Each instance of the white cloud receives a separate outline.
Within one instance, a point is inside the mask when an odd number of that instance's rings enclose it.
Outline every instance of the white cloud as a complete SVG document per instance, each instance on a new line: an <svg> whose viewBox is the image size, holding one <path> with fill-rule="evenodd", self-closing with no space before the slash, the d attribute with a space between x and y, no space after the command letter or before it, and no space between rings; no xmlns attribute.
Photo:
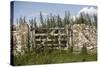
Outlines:
<svg viewBox="0 0 100 67"><path fill-rule="evenodd" d="M85 7L83 8L78 12L77 17L81 14L79 13L84 13L90 15L90 16L97 15L97 9L93 7Z"/></svg>
<svg viewBox="0 0 100 67"><path fill-rule="evenodd" d="M74 16L69 17L74 21L75 21L77 17L78 19L81 13L87 14L92 17L95 15L97 15L97 9L93 7L85 7L83 8Z"/></svg>

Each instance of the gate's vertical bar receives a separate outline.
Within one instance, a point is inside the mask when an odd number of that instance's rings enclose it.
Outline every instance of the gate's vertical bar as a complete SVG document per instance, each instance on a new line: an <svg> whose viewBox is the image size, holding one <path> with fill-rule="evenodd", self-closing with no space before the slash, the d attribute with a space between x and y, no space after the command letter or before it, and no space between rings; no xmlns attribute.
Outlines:
<svg viewBox="0 0 100 67"><path fill-rule="evenodd" d="M33 28L33 40L34 48L36 48L35 39L35 28Z"/></svg>

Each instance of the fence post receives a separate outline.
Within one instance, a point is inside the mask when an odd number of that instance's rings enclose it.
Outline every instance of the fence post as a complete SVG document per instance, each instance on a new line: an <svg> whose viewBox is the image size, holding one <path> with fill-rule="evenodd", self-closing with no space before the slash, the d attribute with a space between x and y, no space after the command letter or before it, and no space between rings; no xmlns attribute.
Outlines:
<svg viewBox="0 0 100 67"><path fill-rule="evenodd" d="M73 40L73 28L72 30L73 24L71 27L71 43L72 47L74 47Z"/></svg>
<svg viewBox="0 0 100 67"><path fill-rule="evenodd" d="M58 28L58 40L59 48L60 48L61 43L60 39L61 40L60 34L60 30Z"/></svg>
<svg viewBox="0 0 100 67"><path fill-rule="evenodd" d="M68 35L68 27L69 26L65 25L65 31L67 40L66 44L68 49L68 45L69 47L68 43L69 42Z"/></svg>
<svg viewBox="0 0 100 67"><path fill-rule="evenodd" d="M49 28L47 28L47 32L46 43L46 47L48 47L48 43L49 35Z"/></svg>
<svg viewBox="0 0 100 67"><path fill-rule="evenodd" d="M33 28L32 35L33 40L32 38L33 42L33 44L34 46L32 47L36 48L35 39L35 28Z"/></svg>

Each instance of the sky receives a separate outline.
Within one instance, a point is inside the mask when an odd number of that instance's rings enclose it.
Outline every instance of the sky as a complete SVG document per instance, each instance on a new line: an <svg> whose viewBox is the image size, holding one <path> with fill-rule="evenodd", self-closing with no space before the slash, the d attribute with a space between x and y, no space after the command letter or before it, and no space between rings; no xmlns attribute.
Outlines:
<svg viewBox="0 0 100 67"><path fill-rule="evenodd" d="M44 18L45 17L48 15L50 15L51 12L53 16L54 15L58 15L59 14L62 19L64 16L65 11L70 11L70 13L72 17L77 15L82 12L84 12L88 13L93 14L97 13L97 7L96 6L88 5L79 5L65 4L61 4L47 3L32 2L15 1L14 4L13 8L14 6L14 11L13 9L14 12L13 13L14 17L14 21L12 22L16 23L16 19L22 17L24 17L25 15L27 22L30 18L31 19L35 17L37 18L37 21L39 21L40 11L42 12Z"/></svg>

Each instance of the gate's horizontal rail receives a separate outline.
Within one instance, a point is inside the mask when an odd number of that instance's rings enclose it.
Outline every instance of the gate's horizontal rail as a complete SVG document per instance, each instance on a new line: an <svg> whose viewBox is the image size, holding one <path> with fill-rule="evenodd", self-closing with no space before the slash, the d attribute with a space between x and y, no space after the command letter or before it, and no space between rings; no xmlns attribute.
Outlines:
<svg viewBox="0 0 100 67"><path fill-rule="evenodd" d="M57 39L35 39L35 41L57 41ZM67 41L67 39L58 39L61 41Z"/></svg>
<svg viewBox="0 0 100 67"><path fill-rule="evenodd" d="M61 45L55 44L51 44L45 45L47 44L41 45L43 44L37 44L37 46L48 47L66 47L66 44L59 44Z"/></svg>
<svg viewBox="0 0 100 67"><path fill-rule="evenodd" d="M60 27L57 27L53 28L33 28L36 30L40 29L43 30L47 29L48 30L64 30L65 28L64 27L58 28Z"/></svg>
<svg viewBox="0 0 100 67"><path fill-rule="evenodd" d="M66 34L48 34L50 35L43 33L39 34L35 34L35 36L66 36Z"/></svg>

